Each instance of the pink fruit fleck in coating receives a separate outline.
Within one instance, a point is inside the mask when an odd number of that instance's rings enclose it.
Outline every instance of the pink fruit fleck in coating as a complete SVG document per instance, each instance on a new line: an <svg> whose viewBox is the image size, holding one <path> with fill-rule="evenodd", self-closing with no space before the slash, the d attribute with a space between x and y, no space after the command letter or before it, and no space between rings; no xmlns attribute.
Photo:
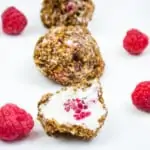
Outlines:
<svg viewBox="0 0 150 150"><path fill-rule="evenodd" d="M77 8L76 4L73 2L68 2L66 6L66 10L68 13L72 13L76 12Z"/></svg>

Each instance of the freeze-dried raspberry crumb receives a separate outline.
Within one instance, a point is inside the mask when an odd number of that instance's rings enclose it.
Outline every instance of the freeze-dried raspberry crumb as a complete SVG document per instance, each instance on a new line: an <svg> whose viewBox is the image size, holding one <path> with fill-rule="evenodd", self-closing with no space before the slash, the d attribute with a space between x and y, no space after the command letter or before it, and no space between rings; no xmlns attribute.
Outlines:
<svg viewBox="0 0 150 150"><path fill-rule="evenodd" d="M22 33L22 32L25 28L27 24L27 19L23 13L19 10L16 8L12 6L10 7L9 7L3 12L1 17L2 21L2 28L4 32L5 33L11 35L17 35L21 33Z"/></svg>
<svg viewBox="0 0 150 150"><path fill-rule="evenodd" d="M129 53L133 55L138 55L142 53L148 45L149 41L148 36L140 31L136 29L130 29L132 30L127 31L125 38L123 40L123 46L125 50Z"/></svg>
<svg viewBox="0 0 150 150"><path fill-rule="evenodd" d="M84 108L83 107L83 104L81 103L80 103L76 106L80 109Z"/></svg>
<svg viewBox="0 0 150 150"><path fill-rule="evenodd" d="M79 109L76 109L75 113L77 114L81 112L83 110Z"/></svg>
<svg viewBox="0 0 150 150"><path fill-rule="evenodd" d="M34 122L32 116L24 110L18 107L17 105L13 104L7 104L0 108L0 139L6 141L11 141L18 140L28 135L32 129L34 125Z"/></svg>
<svg viewBox="0 0 150 150"><path fill-rule="evenodd" d="M132 101L135 106L139 109L143 111L150 112L150 81L142 81L144 82L140 82L139 85L138 83L134 90L131 96L132 97Z"/></svg>
<svg viewBox="0 0 150 150"><path fill-rule="evenodd" d="M87 111L89 112L84 112L83 110L83 112L76 114L74 114L74 118L77 120L80 120L85 119L85 118L90 116L91 114L91 112Z"/></svg>
<svg viewBox="0 0 150 150"><path fill-rule="evenodd" d="M73 116L76 121L77 120L85 119L85 118L90 116L91 114L90 110L89 112L88 109L88 103L85 103L85 101L78 98L75 99L69 100L68 99L66 103L64 103L64 108L66 112L70 112L72 109L74 113ZM94 102L93 100L89 100L88 102L93 104Z"/></svg>
<svg viewBox="0 0 150 150"><path fill-rule="evenodd" d="M84 105L84 109L88 109L88 105Z"/></svg>

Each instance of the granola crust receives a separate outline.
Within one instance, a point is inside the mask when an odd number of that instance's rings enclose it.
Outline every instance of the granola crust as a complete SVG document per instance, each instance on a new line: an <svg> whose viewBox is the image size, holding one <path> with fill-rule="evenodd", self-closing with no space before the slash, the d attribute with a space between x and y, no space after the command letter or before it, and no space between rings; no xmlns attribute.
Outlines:
<svg viewBox="0 0 150 150"><path fill-rule="evenodd" d="M42 4L41 13L41 19L45 27L49 28L53 26L68 25L82 25L87 26L89 21L91 20L94 12L95 7L92 1L92 0L55 0L43 0ZM72 7L69 8L70 12L69 10L68 12L67 6L69 3L69 2L73 3L75 6L74 10L73 11L71 10L70 9L72 9Z"/></svg>
<svg viewBox="0 0 150 150"><path fill-rule="evenodd" d="M103 100L102 96L99 96L99 101L103 106L104 110L105 108L106 113L102 116L100 118L98 121L99 122L99 126L96 130L96 131L91 130L78 125L74 125L70 126L70 127L64 124L59 124L56 120L52 119L52 120L45 119L43 115L39 112L41 111L40 107L42 104L46 104L49 100L49 98L54 94L48 93L43 96L38 104L38 119L43 127L45 132L48 134L46 135L53 136L67 135L72 136L81 139L86 140L90 140L97 136L98 133L103 126L107 116L108 112ZM103 93L99 94L102 95L102 94Z"/></svg>
<svg viewBox="0 0 150 150"><path fill-rule="evenodd" d="M83 83L95 78L99 78L103 73L105 65L99 49L98 45L95 40L91 35L89 31L86 27L76 26L61 26L59 27L54 27L50 29L50 30L46 35L41 37L38 41L35 47L34 54L34 61L36 65L42 73L50 79L51 79L62 85L66 86L70 85L74 85L82 82Z"/></svg>

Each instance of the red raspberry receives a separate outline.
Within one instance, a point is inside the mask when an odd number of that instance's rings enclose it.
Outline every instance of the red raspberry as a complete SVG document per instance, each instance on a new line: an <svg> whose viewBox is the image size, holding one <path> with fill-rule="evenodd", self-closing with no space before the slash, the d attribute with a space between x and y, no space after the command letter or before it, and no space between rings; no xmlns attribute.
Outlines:
<svg viewBox="0 0 150 150"><path fill-rule="evenodd" d="M125 50L129 53L133 55L138 55L142 53L148 45L149 40L147 35L136 29L132 29L128 31L127 31L126 35L123 41L123 46Z"/></svg>
<svg viewBox="0 0 150 150"><path fill-rule="evenodd" d="M18 8L12 7L7 8L4 12L3 12L1 17L2 19L2 26L4 33L12 35L19 35L25 28L27 24L27 19L24 14L17 9Z"/></svg>
<svg viewBox="0 0 150 150"><path fill-rule="evenodd" d="M17 105L13 104L7 104L0 108L0 139L6 141L11 141L18 140L28 135L32 129L34 125L34 122L31 115L24 110L18 107Z"/></svg>
<svg viewBox="0 0 150 150"><path fill-rule="evenodd" d="M150 81L144 81L142 82L141 82L137 85L132 94L132 96L131 94L133 104L139 109L146 112L150 112Z"/></svg>

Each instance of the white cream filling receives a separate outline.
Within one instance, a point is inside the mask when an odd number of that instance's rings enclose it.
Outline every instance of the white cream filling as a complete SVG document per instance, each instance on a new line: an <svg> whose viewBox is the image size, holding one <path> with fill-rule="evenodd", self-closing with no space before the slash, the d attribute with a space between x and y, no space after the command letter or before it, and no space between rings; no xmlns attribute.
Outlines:
<svg viewBox="0 0 150 150"><path fill-rule="evenodd" d="M100 84L96 82L90 87L83 91L82 89L78 89L77 91L74 91L73 88L69 87L66 91L62 91L59 93L55 94L51 97L49 102L46 104L41 105L41 114L43 114L46 119L54 119L60 124L64 124L69 126L72 125L79 125L94 131L99 127L99 123L98 121L101 117L103 115L107 112L106 111L102 106L102 105L98 100L98 95L100 88ZM64 108L64 104L68 99L72 99L73 98L81 98L79 99L85 98L84 101L87 102L90 100L94 100L97 102L95 103L90 103L88 106L88 111L92 112L90 116L80 120L77 120L73 117L74 111L66 112Z"/></svg>

